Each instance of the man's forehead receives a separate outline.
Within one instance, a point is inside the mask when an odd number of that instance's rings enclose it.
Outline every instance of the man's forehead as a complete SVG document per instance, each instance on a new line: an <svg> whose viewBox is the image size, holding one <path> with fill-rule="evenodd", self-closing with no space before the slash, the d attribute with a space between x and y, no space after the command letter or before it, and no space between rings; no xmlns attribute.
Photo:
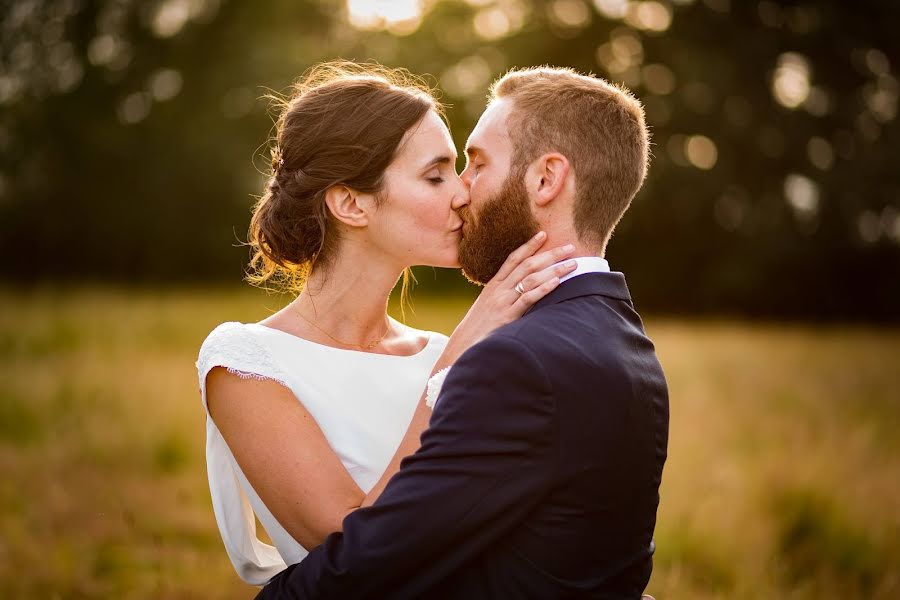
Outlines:
<svg viewBox="0 0 900 600"><path fill-rule="evenodd" d="M509 133L507 127L507 120L510 106L506 99L498 99L491 102L480 118L468 139L467 147L475 147L482 148L487 145L509 139Z"/></svg>

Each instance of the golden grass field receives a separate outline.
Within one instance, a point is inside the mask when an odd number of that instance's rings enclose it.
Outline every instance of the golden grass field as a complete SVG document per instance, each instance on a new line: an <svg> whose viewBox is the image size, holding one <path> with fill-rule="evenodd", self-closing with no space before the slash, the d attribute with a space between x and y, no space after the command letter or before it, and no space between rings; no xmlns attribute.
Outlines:
<svg viewBox="0 0 900 600"><path fill-rule="evenodd" d="M204 461L204 416L199 399L194 361L202 339L216 324L227 320L256 321L280 306L281 299L242 289L150 291L94 289L0 292L0 598L251 598L255 593L234 575L218 536L208 494ZM648 318L647 324L671 386L670 454L661 491L655 568L648 592L662 599L709 598L900 598L900 329L812 326ZM418 293L408 323L449 333L468 306L465 298L441 301Z"/></svg>

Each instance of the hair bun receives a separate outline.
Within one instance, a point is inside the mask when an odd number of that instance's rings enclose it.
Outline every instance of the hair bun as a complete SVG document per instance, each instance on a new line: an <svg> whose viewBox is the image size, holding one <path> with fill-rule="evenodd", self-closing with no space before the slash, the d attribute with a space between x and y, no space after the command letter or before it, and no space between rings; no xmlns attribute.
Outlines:
<svg viewBox="0 0 900 600"><path fill-rule="evenodd" d="M314 260L321 250L324 237L325 217L319 208L325 205L320 196L324 196L324 191L318 192L303 188L297 180L302 178L295 173L283 171L276 176L271 177L269 183L267 209L257 211L260 217L257 222L258 226L258 237L262 242L261 249L272 262L293 271Z"/></svg>

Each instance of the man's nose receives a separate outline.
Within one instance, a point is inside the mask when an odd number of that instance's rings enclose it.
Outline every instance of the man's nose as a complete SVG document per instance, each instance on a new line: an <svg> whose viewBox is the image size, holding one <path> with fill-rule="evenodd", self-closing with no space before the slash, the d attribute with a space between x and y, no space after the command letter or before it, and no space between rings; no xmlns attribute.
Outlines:
<svg viewBox="0 0 900 600"><path fill-rule="evenodd" d="M464 169L460 175L460 178L468 189L471 185L471 179L470 170L468 164Z"/></svg>

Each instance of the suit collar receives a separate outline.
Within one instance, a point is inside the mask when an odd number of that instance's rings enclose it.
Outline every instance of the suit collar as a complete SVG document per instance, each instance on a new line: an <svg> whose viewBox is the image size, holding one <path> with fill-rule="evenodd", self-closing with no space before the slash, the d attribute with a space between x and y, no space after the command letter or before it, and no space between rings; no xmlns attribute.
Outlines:
<svg viewBox="0 0 900 600"><path fill-rule="evenodd" d="M591 295L601 295L624 301L632 301L625 280L624 275L620 272L611 272L605 273L595 272L583 274L563 282L555 289L529 309L526 314L545 306L560 303L577 297Z"/></svg>

